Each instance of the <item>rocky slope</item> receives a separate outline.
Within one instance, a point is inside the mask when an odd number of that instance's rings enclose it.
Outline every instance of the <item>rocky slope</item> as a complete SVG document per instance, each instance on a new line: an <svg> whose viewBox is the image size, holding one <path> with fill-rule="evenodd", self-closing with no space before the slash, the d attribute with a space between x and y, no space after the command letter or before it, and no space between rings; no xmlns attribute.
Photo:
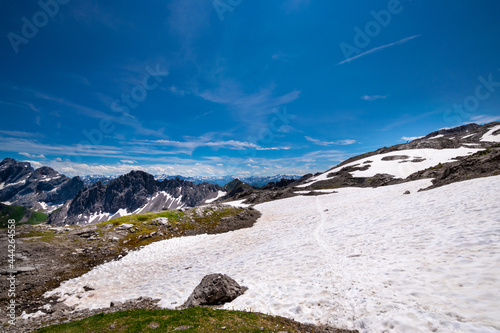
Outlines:
<svg viewBox="0 0 500 333"><path fill-rule="evenodd" d="M67 201L72 199L80 190L84 188L84 184L79 177L69 178L48 167L42 167L38 169L33 169L30 163L17 161L13 159L7 158L0 163L0 201L7 204L20 206L49 213L59 207Z"/></svg>
<svg viewBox="0 0 500 333"><path fill-rule="evenodd" d="M470 124L454 128L440 130L423 137L407 143L379 149L375 151L353 157L324 173L310 178L296 187L304 190L327 189L350 186L365 187L374 187L399 183L421 178L446 177L447 181L434 182L441 184L496 174L500 168L498 161L494 158L496 149L484 158L478 158L483 152L495 146L500 140L500 123L496 122L484 125ZM444 166L441 171L437 170Z"/></svg>

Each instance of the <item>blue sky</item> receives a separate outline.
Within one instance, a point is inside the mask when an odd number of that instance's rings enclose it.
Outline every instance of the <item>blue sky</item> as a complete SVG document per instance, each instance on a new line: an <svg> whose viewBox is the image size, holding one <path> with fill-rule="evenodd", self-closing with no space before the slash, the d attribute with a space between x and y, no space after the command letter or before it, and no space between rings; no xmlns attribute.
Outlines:
<svg viewBox="0 0 500 333"><path fill-rule="evenodd" d="M35 166L48 165L68 175L121 174L134 169L142 169L154 174L211 175L245 175L300 174L323 171L351 156L403 142L441 128L472 122L485 123L500 119L500 2L492 0L400 0L373 1L283 0L279 1L241 0L102 1L88 0L44 0L40 2L7 0L0 3L0 70L0 158L9 157L32 162Z"/></svg>

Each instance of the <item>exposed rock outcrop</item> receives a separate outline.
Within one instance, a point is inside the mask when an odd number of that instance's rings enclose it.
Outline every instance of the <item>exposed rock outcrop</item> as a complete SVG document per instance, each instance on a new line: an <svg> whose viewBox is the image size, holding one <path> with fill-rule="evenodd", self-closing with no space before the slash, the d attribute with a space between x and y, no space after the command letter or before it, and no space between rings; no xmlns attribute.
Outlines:
<svg viewBox="0 0 500 333"><path fill-rule="evenodd" d="M233 279L226 275L220 274L211 274L204 277L200 283L182 306L184 308L195 307L200 306L221 305L232 301L243 294L248 288L241 286Z"/></svg>

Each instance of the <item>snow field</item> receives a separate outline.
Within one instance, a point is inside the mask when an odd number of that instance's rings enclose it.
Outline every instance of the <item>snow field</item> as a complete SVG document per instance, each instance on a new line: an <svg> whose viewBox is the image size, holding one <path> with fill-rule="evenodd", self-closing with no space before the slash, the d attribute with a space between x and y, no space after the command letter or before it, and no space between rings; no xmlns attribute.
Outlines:
<svg viewBox="0 0 500 333"><path fill-rule="evenodd" d="M243 295L224 307L228 309L245 309L289 317L302 322L321 323L343 328L355 328L363 332L500 332L500 194L500 176L462 182L423 192L417 191L430 185L430 179L379 188L342 188L337 193L313 197L293 197L256 206L263 214L254 227L218 235L203 235L167 240L152 244L117 261L105 264L78 278L63 283L61 287L47 294L60 294L67 304L85 308L107 307L111 301L122 301L142 296L161 298L161 306L171 308L181 305L204 276L211 273L226 273L250 289ZM96 290L84 293L83 286L90 286ZM411 195L402 195L407 190L411 191Z"/></svg>

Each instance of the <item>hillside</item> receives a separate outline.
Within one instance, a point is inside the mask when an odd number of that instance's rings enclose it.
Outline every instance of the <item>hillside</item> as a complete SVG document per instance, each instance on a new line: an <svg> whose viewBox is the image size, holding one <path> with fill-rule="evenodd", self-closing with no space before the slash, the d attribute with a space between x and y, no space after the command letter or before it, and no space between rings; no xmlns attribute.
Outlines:
<svg viewBox="0 0 500 333"><path fill-rule="evenodd" d="M302 184L295 187L307 190L324 189L330 189L347 186L378 186L399 183L414 179L416 173L441 165L446 165L458 161L465 161L474 154L491 147L500 141L500 122L483 125L471 124L449 129L445 129L434 132L424 137L411 142L381 149L354 157L319 175L310 178ZM455 181L467 179L458 177ZM498 170L498 165L493 168Z"/></svg>

